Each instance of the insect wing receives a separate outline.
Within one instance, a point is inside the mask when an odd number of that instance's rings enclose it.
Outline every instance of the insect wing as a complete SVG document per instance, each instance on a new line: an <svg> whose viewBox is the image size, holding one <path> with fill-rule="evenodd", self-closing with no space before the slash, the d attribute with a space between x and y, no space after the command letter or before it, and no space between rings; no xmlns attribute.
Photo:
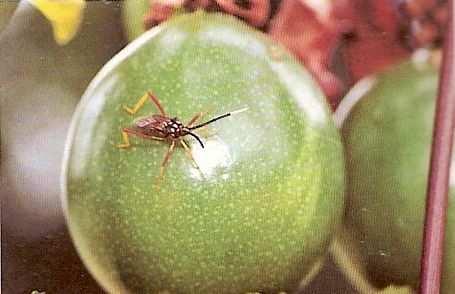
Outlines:
<svg viewBox="0 0 455 294"><path fill-rule="evenodd" d="M147 129L162 129L163 123L167 120L169 120L165 117L160 115L151 115L153 116L143 117L138 119L134 122L136 127Z"/></svg>

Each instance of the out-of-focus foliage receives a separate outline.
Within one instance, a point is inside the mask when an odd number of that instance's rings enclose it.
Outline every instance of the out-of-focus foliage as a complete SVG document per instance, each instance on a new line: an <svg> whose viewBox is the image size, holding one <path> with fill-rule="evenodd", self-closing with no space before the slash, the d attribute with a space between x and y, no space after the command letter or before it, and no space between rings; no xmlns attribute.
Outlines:
<svg viewBox="0 0 455 294"><path fill-rule="evenodd" d="M2 200L2 247L2 263L6 265L2 273L3 290L7 293L29 293L34 289L51 293L99 293L96 285L82 266L67 235L59 197L60 187L59 183L61 162L68 125L78 100L94 75L124 44L121 33L119 3L88 2L79 32L71 43L63 47L56 44L51 26L46 18L27 1L21 1L13 17L0 34L0 65L1 131L1 145L2 155L0 192Z"/></svg>
<svg viewBox="0 0 455 294"><path fill-rule="evenodd" d="M72 43L64 47L58 46L53 39L51 28L46 19L26 1L22 1L8 26L1 33L0 59L2 63L0 70L0 83L2 87L2 155L4 159L2 166L2 176L8 179L6 188L11 189L11 193L6 193L5 207L15 204L15 209L11 209L1 217L7 217L23 211L29 211L30 215L15 218L17 225L21 224L18 233L28 236L36 235L63 222L59 200L59 183L60 163L66 131L75 106L88 83L105 62L119 50L123 44L119 22L119 10L112 6L94 2L88 5L87 13L79 34Z"/></svg>
<svg viewBox="0 0 455 294"><path fill-rule="evenodd" d="M123 2L122 16L124 29L128 39L132 41L140 35L145 31L144 26L144 16L147 12L149 8L149 1L145 0L127 0Z"/></svg>
<svg viewBox="0 0 455 294"><path fill-rule="evenodd" d="M15 1L0 1L0 32L7 25L17 6L17 2Z"/></svg>

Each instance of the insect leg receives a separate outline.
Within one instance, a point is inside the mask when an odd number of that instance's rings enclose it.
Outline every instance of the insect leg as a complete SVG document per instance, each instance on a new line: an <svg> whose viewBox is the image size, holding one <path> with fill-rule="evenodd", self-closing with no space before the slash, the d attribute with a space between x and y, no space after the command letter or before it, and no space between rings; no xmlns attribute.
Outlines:
<svg viewBox="0 0 455 294"><path fill-rule="evenodd" d="M202 176L204 176L202 172L202 171L192 155L191 151L189 147L182 138L181 140L180 138L180 143L184 149L187 156L192 162L195 167L196 168L198 169Z"/></svg>
<svg viewBox="0 0 455 294"><path fill-rule="evenodd" d="M197 113L198 114L194 115L192 119L188 122L186 126L189 128L191 127L204 116L209 113L212 112L212 108L210 108L206 111Z"/></svg>
<svg viewBox="0 0 455 294"><path fill-rule="evenodd" d="M123 106L123 107L128 113L132 115L134 114L144 105L148 98L148 92L141 97L133 107L134 108L130 108L126 106Z"/></svg>
<svg viewBox="0 0 455 294"><path fill-rule="evenodd" d="M152 101L158 109L163 116L167 116L167 115L158 98L155 96L149 91L147 93L148 96Z"/></svg>
<svg viewBox="0 0 455 294"><path fill-rule="evenodd" d="M202 112L197 113L194 117L193 115L193 118L187 123L187 127L192 127L194 123L201 119L204 115L206 113Z"/></svg>
<svg viewBox="0 0 455 294"><path fill-rule="evenodd" d="M188 122L187 127L190 128L205 115L209 112L199 112ZM206 133L206 134L202 136L207 137L213 136L206 130L206 129L204 126L200 131L202 134ZM207 135L208 134L210 135Z"/></svg>
<svg viewBox="0 0 455 294"><path fill-rule="evenodd" d="M123 143L117 145L118 148L126 148L130 147L131 144L130 143L128 133L126 130L127 129L123 129L121 133L122 133L122 135Z"/></svg>
<svg viewBox="0 0 455 294"><path fill-rule="evenodd" d="M161 165L160 170L160 178L162 178L164 174L164 172L166 165L168 162L174 150L175 146L175 141L172 141L172 142L169 148L166 153Z"/></svg>

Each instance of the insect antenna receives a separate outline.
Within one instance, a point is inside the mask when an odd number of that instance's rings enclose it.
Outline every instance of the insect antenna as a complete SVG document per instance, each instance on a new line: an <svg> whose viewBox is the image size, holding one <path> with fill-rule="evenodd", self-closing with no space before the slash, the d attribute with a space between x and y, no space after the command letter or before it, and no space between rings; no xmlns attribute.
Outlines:
<svg viewBox="0 0 455 294"><path fill-rule="evenodd" d="M204 145L201 139L196 134L191 132L192 131L187 131L187 133L185 133L195 138L200 144L203 149L204 147Z"/></svg>
<svg viewBox="0 0 455 294"><path fill-rule="evenodd" d="M212 123L218 120L228 117L232 115L246 111L249 108L244 108L224 114L214 118L208 121L192 127L191 127L187 129L192 130L200 128Z"/></svg>

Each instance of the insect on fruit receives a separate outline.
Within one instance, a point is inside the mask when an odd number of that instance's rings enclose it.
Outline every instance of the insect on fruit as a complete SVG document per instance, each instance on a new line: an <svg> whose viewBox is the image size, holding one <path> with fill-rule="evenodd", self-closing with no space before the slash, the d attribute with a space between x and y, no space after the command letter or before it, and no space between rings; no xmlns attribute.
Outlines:
<svg viewBox="0 0 455 294"><path fill-rule="evenodd" d="M171 118L166 113L159 100L151 92L147 92L144 96L142 96L132 109L124 105L123 107L129 114L133 115L150 99L158 109L160 113L141 118L135 121L133 126L124 128L122 130L123 143L116 146L119 148L127 148L131 146L129 139L129 135L133 135L145 139L163 141L171 143L161 163L160 172L160 178L163 176L165 167L169 160L174 150L177 142L184 148L185 152L199 170L199 168L192 155L188 145L183 138L188 135L196 139L203 149L204 145L200 137L192 131L208 125L216 121L247 110L249 108L245 108L218 116L200 124L194 125L205 114L201 112L197 114L185 125L176 117Z"/></svg>

